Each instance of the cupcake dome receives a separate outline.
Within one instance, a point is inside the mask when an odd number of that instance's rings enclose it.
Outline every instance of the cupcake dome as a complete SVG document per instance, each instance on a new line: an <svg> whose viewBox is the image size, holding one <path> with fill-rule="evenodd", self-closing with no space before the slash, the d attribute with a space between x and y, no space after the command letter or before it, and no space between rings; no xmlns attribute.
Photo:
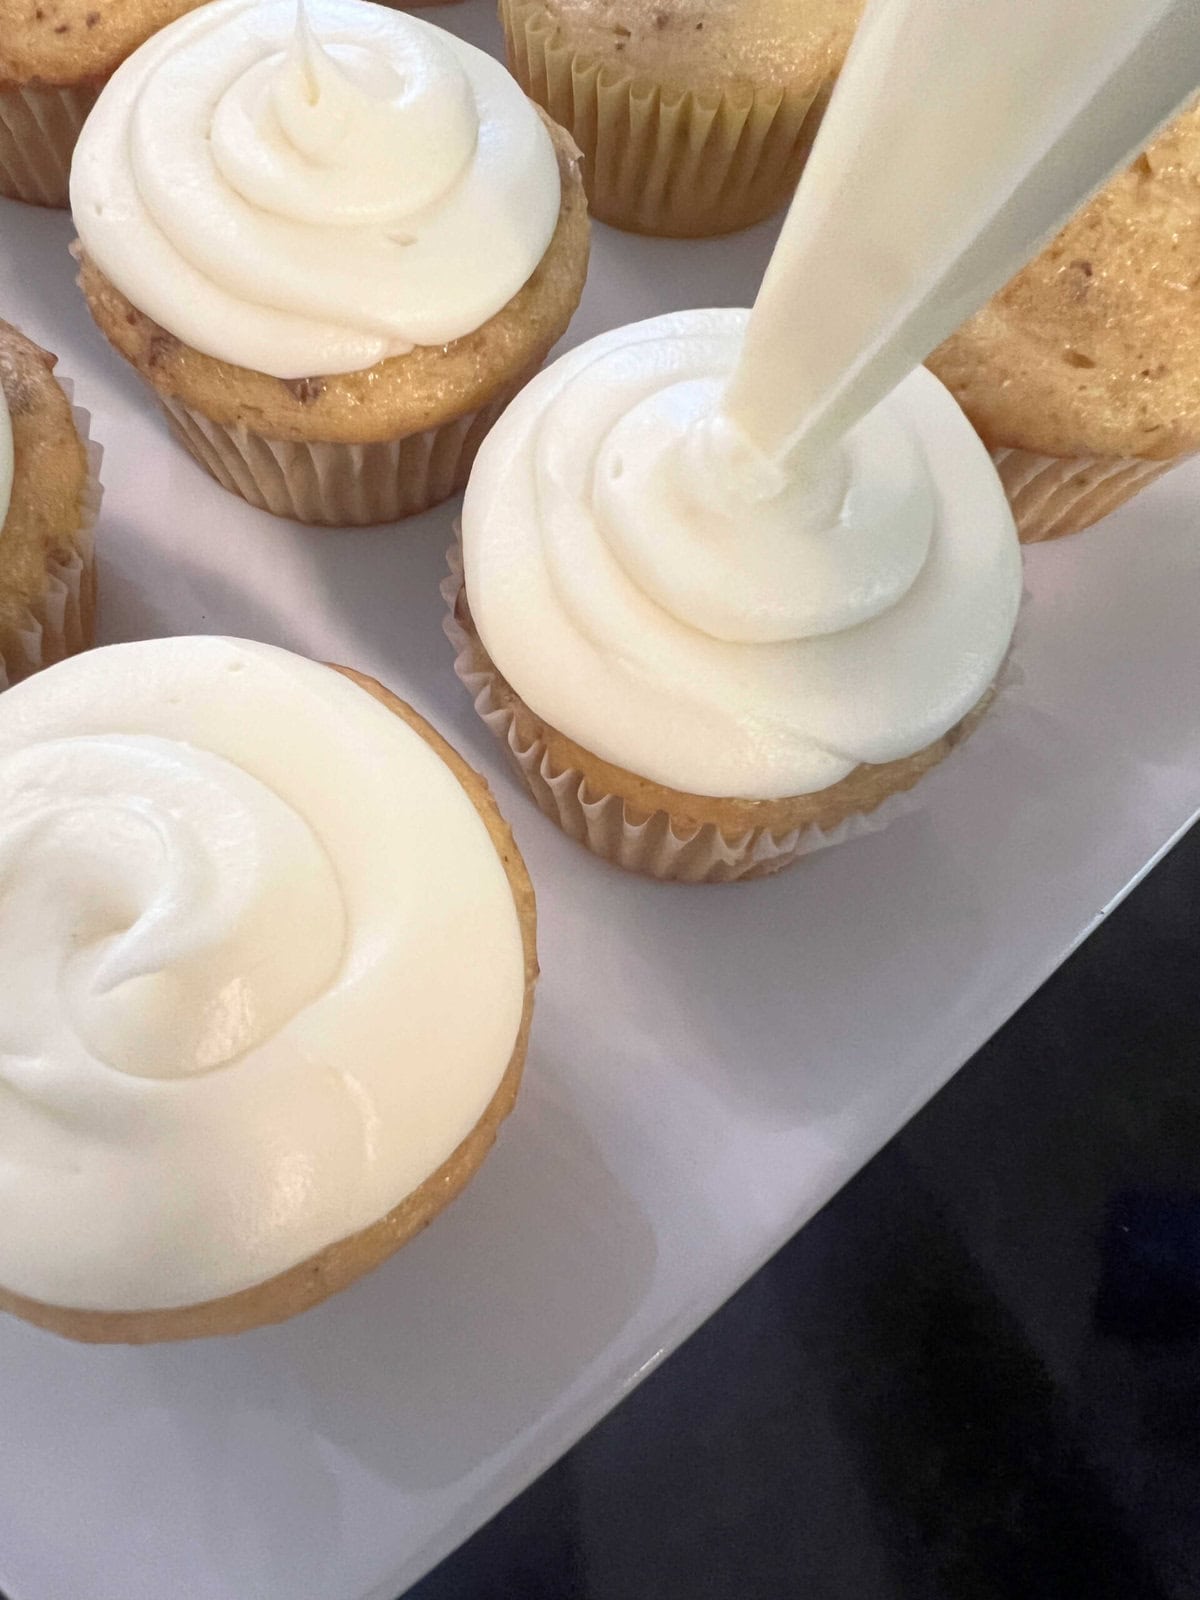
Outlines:
<svg viewBox="0 0 1200 1600"><path fill-rule="evenodd" d="M0 320L0 687L16 682L33 671L91 643L93 624L93 524L100 497L94 469L99 452L86 443L87 416L72 409L70 398L54 377L56 358Z"/></svg>
<svg viewBox="0 0 1200 1600"><path fill-rule="evenodd" d="M500 0L510 67L528 92L571 132L584 155L584 174L593 215L618 227L651 234L695 236L729 232L767 217L789 199L862 9L863 0L602 0Z"/></svg>
<svg viewBox="0 0 1200 1600"><path fill-rule="evenodd" d="M929 358L928 365L951 388L993 453L1014 503L1022 538L1028 541L1074 532L1103 516L1181 458L1200 448L1200 330L1193 305L1200 280L1200 109L1197 105L1175 120L1141 156L1088 203L1045 250Z"/></svg>
<svg viewBox="0 0 1200 1600"><path fill-rule="evenodd" d="M98 325L159 395L175 433L225 486L275 513L327 524L383 522L424 509L459 487L486 427L566 327L581 292L587 265L586 208L569 138L546 122L497 61L431 24L364 0L310 0L303 13L289 0L215 0L144 44L101 95L79 142L72 174L72 208L82 247L82 286Z"/></svg>
<svg viewBox="0 0 1200 1600"><path fill-rule="evenodd" d="M0 949L9 983L0 1036L0 1306L73 1338L131 1342L231 1332L301 1311L382 1261L455 1196L481 1161L517 1092L535 980L533 896L519 856L484 784L417 715L371 681L259 644L204 636L113 646L76 657L0 696Z"/></svg>
<svg viewBox="0 0 1200 1600"><path fill-rule="evenodd" d="M71 155L79 131L102 85L121 62L151 34L204 0L0 0L0 195L49 206L66 206Z"/></svg>
<svg viewBox="0 0 1200 1600"><path fill-rule="evenodd" d="M813 828L829 839L913 784L953 746L985 707L1011 641L1021 590L1021 564L1011 516L989 457L952 398L930 374L918 368L814 469L795 476L771 464L765 481L721 424L717 402L741 349L749 312L730 309L677 313L607 332L559 358L515 399L479 453L462 510L464 594L452 594L459 670L484 718L507 742L540 806L575 837L612 861L657 877L716 882L775 871L814 847Z"/></svg>

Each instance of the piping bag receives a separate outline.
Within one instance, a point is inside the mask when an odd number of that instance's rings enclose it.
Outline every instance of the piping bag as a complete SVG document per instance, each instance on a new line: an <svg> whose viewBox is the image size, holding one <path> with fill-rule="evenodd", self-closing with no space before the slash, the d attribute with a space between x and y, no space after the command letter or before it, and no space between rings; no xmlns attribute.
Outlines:
<svg viewBox="0 0 1200 1600"><path fill-rule="evenodd" d="M870 0L761 285L741 353L714 420L732 432L740 454L767 494L780 477L819 462L837 440L1018 270L1096 188L1136 153L1200 86L1200 4L1195 0L879 0Z"/></svg>

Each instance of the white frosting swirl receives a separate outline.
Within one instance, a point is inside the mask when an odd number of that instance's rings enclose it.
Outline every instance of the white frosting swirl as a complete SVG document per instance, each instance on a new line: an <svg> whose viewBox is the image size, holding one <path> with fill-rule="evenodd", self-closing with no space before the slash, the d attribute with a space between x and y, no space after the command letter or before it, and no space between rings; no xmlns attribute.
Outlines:
<svg viewBox="0 0 1200 1600"><path fill-rule="evenodd" d="M283 379L355 371L420 345L444 344L478 328L520 290L544 255L558 219L561 188L553 145L535 110L500 63L428 22L361 0L256 0L214 0L155 34L125 62L102 92L79 139L72 166L71 206L85 252L135 305L183 341L206 354Z"/></svg>
<svg viewBox="0 0 1200 1600"><path fill-rule="evenodd" d="M3 386L0 384L0 533L2 533L9 509L14 475L14 458L11 419Z"/></svg>
<svg viewBox="0 0 1200 1600"><path fill-rule="evenodd" d="M41 1301L93 1309L134 1310L193 1303L255 1285L384 1215L438 1167L483 1114L509 1062L521 1015L525 982L521 931L505 870L472 801L429 745L378 702L331 669L266 646L214 637L115 646L70 659L0 697L0 964L6 983L0 1018L0 1284Z"/></svg>
<svg viewBox="0 0 1200 1600"><path fill-rule="evenodd" d="M603 758L686 793L774 799L826 788L863 762L882 763L914 753L946 731L976 703L993 679L1010 642L1021 591L1020 555L1010 511L987 453L948 392L921 368L847 436L818 472L789 475L755 453L717 409L723 385L737 358L748 312L725 310L673 314L607 333L562 357L519 395L485 441L470 480L462 517L467 594L482 639L500 672L541 718Z"/></svg>

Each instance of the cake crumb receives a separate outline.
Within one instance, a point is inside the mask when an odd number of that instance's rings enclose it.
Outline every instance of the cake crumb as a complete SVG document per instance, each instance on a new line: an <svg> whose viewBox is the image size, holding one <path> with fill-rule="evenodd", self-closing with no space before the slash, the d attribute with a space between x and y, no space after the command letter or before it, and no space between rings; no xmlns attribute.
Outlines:
<svg viewBox="0 0 1200 1600"><path fill-rule="evenodd" d="M321 378L305 377L293 380L282 380L285 386L300 404L307 405L320 398L326 386Z"/></svg>

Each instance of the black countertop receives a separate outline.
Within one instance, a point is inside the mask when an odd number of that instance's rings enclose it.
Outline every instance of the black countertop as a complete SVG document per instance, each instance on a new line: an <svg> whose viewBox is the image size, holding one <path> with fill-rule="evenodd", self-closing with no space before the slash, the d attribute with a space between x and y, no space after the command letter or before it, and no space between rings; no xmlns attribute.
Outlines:
<svg viewBox="0 0 1200 1600"><path fill-rule="evenodd" d="M907 1128L681 1350L541 1479L423 1582L408 1600L936 1600L1200 1600L1200 830L1194 831Z"/></svg>

